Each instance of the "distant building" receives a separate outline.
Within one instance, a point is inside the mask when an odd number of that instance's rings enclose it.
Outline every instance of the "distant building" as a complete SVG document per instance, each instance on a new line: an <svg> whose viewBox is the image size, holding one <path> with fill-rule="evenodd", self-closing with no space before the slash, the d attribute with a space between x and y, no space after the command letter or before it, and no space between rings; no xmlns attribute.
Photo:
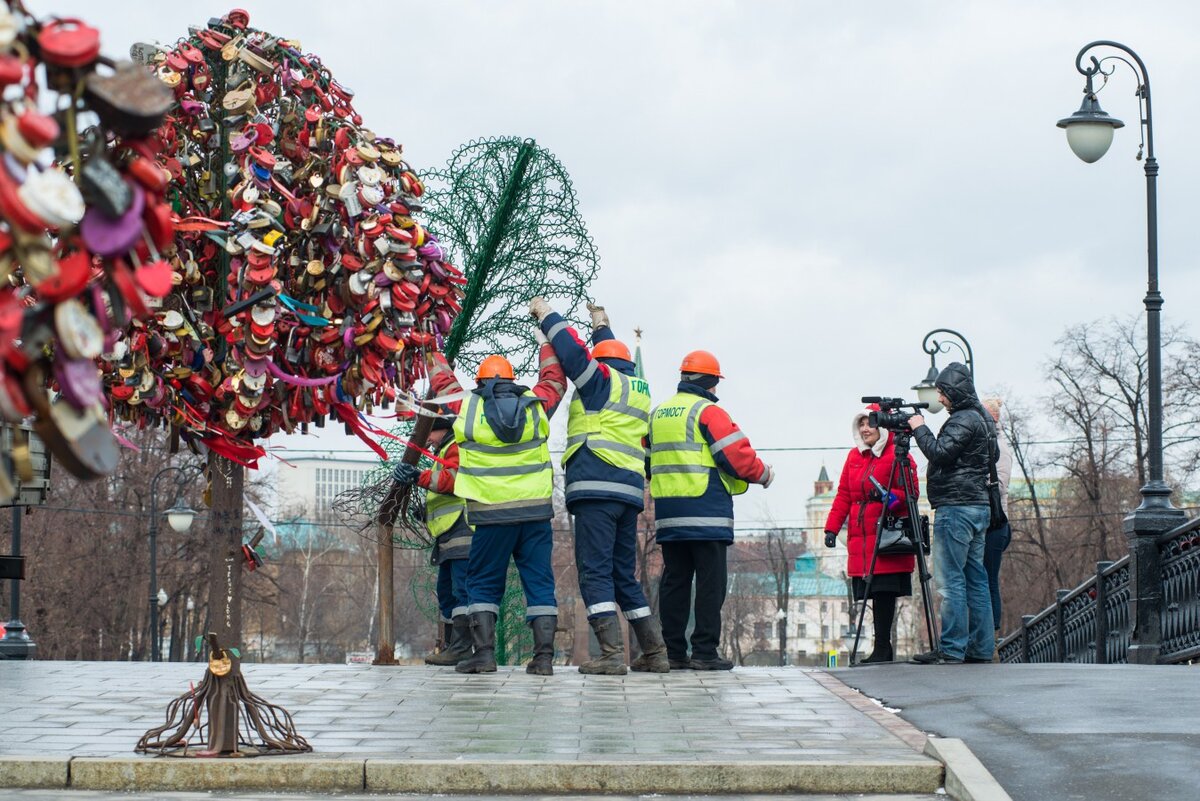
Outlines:
<svg viewBox="0 0 1200 801"><path fill-rule="evenodd" d="M277 514L282 517L313 517L331 510L334 499L342 492L361 486L369 474L380 466L377 460L335 458L330 456L312 456L308 457L289 458L287 464L280 464L276 470Z"/></svg>

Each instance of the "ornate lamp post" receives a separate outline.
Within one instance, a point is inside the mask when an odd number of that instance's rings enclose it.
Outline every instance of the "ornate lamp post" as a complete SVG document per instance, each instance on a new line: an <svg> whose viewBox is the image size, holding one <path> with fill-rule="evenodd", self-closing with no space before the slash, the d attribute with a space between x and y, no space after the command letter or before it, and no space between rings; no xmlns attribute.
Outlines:
<svg viewBox="0 0 1200 801"><path fill-rule="evenodd" d="M1085 77L1084 100L1080 110L1056 123L1066 131L1069 146L1084 162L1093 163L1104 155L1112 141L1114 131L1124 123L1109 116L1099 107L1093 83L1098 75L1104 83L1117 69L1116 61L1128 65L1137 78L1142 140L1136 159L1140 160L1145 153L1144 171L1146 178L1148 286L1144 301L1147 317L1148 381L1148 482L1140 489L1141 505L1124 520L1124 530L1130 545L1133 562L1130 613L1133 628L1128 653L1128 662L1150 664L1157 662L1161 639L1161 579L1157 537L1182 522L1186 514L1170 503L1171 487L1164 481L1162 440L1161 309L1163 302L1158 286L1157 202L1156 189L1158 165L1154 152L1151 95L1148 74L1143 60L1127 46L1113 41L1099 40L1085 45L1076 56L1076 70ZM1111 48L1127 55L1109 55L1102 58L1087 54L1095 48Z"/></svg>
<svg viewBox="0 0 1200 801"><path fill-rule="evenodd" d="M973 352L969 343L961 333L950 329L940 328L926 333L921 347L930 358L930 367L926 377L911 388L917 392L918 401L929 404L929 412L934 413L942 411L943 407L939 400L935 384L939 371L936 361L936 354L949 352L952 347L962 352L973 381L975 376L974 371ZM949 334L958 340L940 340L933 338L939 334Z"/></svg>
<svg viewBox="0 0 1200 801"><path fill-rule="evenodd" d="M157 541L159 516L158 503L159 482L166 476L173 476L173 506L165 511L168 523L175 532L183 533L190 528L195 512L184 504L181 497L184 490L200 473L200 468L196 466L179 467L169 466L157 471L151 482L150 492L151 508L149 534L150 573L149 580L149 615L152 646L151 661L161 661L161 634L159 626L159 610L166 601L166 594L157 587Z"/></svg>

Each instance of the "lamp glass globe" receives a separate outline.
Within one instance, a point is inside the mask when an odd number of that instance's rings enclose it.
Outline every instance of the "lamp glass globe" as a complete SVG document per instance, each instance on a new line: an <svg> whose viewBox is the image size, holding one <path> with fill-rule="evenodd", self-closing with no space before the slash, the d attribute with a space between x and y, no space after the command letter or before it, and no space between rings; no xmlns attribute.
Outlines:
<svg viewBox="0 0 1200 801"><path fill-rule="evenodd" d="M1071 123L1065 127L1068 144L1073 152L1083 161L1087 163L1094 163L1104 156L1111 145L1114 137L1114 126L1108 122L1093 122L1081 121Z"/></svg>

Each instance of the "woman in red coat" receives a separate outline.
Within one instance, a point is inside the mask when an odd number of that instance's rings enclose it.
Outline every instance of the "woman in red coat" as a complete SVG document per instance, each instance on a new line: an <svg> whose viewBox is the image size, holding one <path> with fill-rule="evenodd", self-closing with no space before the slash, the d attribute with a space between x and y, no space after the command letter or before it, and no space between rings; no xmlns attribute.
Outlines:
<svg viewBox="0 0 1200 801"><path fill-rule="evenodd" d="M853 416L852 432L856 447L849 452L841 473L838 489L824 528L826 547L836 547L837 534L847 523L848 573L853 579L855 599L863 600L875 545L877 523L884 510L884 500L869 479L873 477L886 489L895 459L894 446L887 430L869 426L869 413L878 407L870 407ZM915 556L880 556L876 560L870 595L874 624L874 651L864 662L888 662L893 660L894 652L891 636L897 597L912 595L911 574L915 566ZM904 493L898 475L889 507L894 514L903 514L905 507ZM911 472L913 486L918 487L915 461L909 455L907 467Z"/></svg>

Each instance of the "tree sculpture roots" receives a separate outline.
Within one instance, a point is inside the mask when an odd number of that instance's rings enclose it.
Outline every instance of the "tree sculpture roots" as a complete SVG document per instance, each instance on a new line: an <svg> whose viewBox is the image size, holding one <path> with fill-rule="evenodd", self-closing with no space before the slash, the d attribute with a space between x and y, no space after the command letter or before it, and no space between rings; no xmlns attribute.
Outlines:
<svg viewBox="0 0 1200 801"><path fill-rule="evenodd" d="M290 713L252 693L240 671L240 658L219 646L214 635L209 634L210 654L209 666L200 684L172 701L167 708L166 723L145 733L135 748L136 752L185 757L242 757L310 752L313 748L295 729Z"/></svg>

